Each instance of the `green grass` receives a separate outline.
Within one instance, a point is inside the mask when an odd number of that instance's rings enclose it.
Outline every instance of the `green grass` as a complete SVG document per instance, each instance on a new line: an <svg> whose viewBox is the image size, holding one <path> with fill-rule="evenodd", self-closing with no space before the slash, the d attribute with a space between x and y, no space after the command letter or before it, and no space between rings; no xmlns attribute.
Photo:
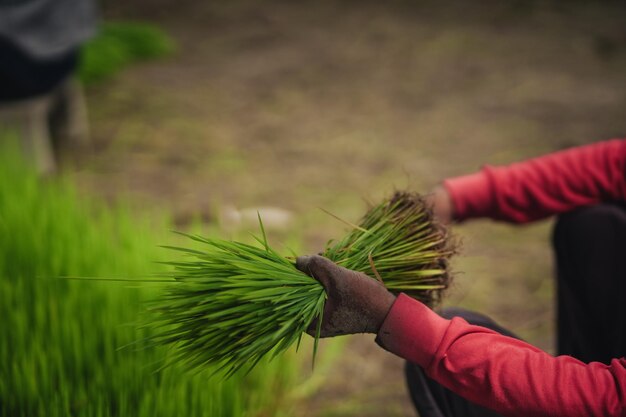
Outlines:
<svg viewBox="0 0 626 417"><path fill-rule="evenodd" d="M174 49L174 42L169 36L156 26L147 23L131 22L107 22L102 25L97 36L85 44L82 50L79 68L79 77L85 84L92 84L107 79L134 62L158 58L172 53Z"/></svg>
<svg viewBox="0 0 626 417"><path fill-rule="evenodd" d="M151 261L162 258L163 253L154 244L172 239L153 230L168 230L167 222L136 218L121 208L101 208L82 199L68 181L41 181L14 159L15 154L4 150L0 155L0 361L0 416L234 416L279 415L285 412L283 399L293 382L296 367L292 357L281 357L269 364L264 361L248 376L237 375L226 381L210 377L211 369L192 375L177 366L161 367L171 354L163 348L150 347L145 341L150 334L136 326L146 303L153 299L159 284L150 289L143 284L57 279L58 276L119 277L140 277L164 269Z"/></svg>

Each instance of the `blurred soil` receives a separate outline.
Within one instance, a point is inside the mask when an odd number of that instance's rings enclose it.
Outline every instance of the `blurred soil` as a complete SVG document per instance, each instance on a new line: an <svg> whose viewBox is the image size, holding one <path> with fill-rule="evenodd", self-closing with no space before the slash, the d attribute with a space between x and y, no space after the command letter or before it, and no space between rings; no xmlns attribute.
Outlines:
<svg viewBox="0 0 626 417"><path fill-rule="evenodd" d="M292 232L278 231L272 234L275 244L285 242L301 252L317 252L328 239L344 232L342 224L318 210L318 206L355 222L365 209L364 199L375 200L400 187L425 192L443 178L475 171L483 164L504 164L575 145L626 134L626 9L618 2L485 1L481 2L337 2L205 2L162 0L120 2L106 1L106 16L149 20L159 24L178 41L179 51L168 59L135 67L87 92L97 153L83 162L75 175L86 191L110 198L127 194L143 210L172 209L181 228L195 219L219 220L227 207L275 207L293 212ZM529 341L551 352L554 343L552 262L549 244L551 220L520 228L482 220L454 228L465 244L454 264L457 280L445 304L458 304L485 312ZM329 371L322 388L298 408L300 416L415 416L403 383L402 361L376 347L369 336L351 337L340 360ZM221 231L226 237L238 233L231 228Z"/></svg>

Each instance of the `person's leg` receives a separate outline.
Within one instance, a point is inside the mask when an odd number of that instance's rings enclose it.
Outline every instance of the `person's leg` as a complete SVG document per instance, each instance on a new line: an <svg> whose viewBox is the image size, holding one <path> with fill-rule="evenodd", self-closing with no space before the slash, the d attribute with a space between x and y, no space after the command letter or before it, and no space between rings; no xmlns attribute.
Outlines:
<svg viewBox="0 0 626 417"><path fill-rule="evenodd" d="M408 387L411 397L420 417L497 417L501 415L477 405L459 396L426 376L422 368L414 364L407 362L405 368ZM488 317L477 313L457 308L442 309L439 313L443 318L461 317L471 324L488 328L507 336L516 337L513 333L500 326Z"/></svg>
<svg viewBox="0 0 626 417"><path fill-rule="evenodd" d="M597 361L609 364L611 359L626 356L626 206L616 204L602 204L597 206L587 207L560 216L554 230L553 241L556 256L557 274L557 336L558 354L571 355L585 362Z"/></svg>
<svg viewBox="0 0 626 417"><path fill-rule="evenodd" d="M0 131L17 135L21 143L24 156L27 162L31 164L41 176L51 174L56 171L56 161L49 135L47 116L50 105L50 97L43 96L13 103L0 103Z"/></svg>
<svg viewBox="0 0 626 417"><path fill-rule="evenodd" d="M89 152L91 143L89 139L87 109L82 87L79 81L72 76L65 80L54 90L52 103L48 117L53 145L57 154L61 151L70 149L78 155Z"/></svg>
<svg viewBox="0 0 626 417"><path fill-rule="evenodd" d="M20 47L10 40L0 36L0 129L11 131L21 137L23 151L27 160L32 163L42 176L56 172L57 163L51 138L49 119L50 113L57 99L59 87L77 67L80 50L76 49L50 59L43 59L31 56ZM65 100L70 106L74 105L67 114L81 116L80 96L69 96L70 101ZM82 127L79 119L70 126L74 131L79 131Z"/></svg>

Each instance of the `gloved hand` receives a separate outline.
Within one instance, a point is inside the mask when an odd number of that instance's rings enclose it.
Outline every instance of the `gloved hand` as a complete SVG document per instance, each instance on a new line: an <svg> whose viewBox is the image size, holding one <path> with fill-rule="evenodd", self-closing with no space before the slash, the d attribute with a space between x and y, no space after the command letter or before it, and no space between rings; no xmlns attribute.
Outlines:
<svg viewBox="0 0 626 417"><path fill-rule="evenodd" d="M377 333L396 298L380 282L361 273L344 268L321 256L320 255L298 257L296 261L296 268L318 280L324 287L328 297L325 305L320 337L330 337L339 335L359 333ZM317 328L317 320L315 320L306 332L311 335L315 335Z"/></svg>

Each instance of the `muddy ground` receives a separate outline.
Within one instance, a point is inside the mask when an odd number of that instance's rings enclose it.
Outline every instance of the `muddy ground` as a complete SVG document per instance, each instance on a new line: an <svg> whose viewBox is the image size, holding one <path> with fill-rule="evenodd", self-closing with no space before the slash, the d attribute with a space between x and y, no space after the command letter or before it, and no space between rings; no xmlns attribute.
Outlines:
<svg viewBox="0 0 626 417"><path fill-rule="evenodd" d="M570 146L626 135L626 9L617 2L541 2L537 1L427 2L230 2L222 4L167 0L131 2L106 1L106 16L148 20L159 24L178 41L178 51L166 60L135 66L107 82L87 90L96 155L83 161L76 176L86 191L112 199L124 194L142 210L172 210L181 228L195 219L218 221L235 208L268 206L287 210L294 215L288 231L273 231L274 244L286 243L302 252L316 252L329 238L341 234L345 226L318 210L320 206L348 220L357 220L365 208L364 199L376 200L400 187L425 192L445 177L472 172L484 164L505 164ZM550 220L522 228L482 220L455 227L465 246L455 262L456 280L445 305L463 305L485 312L532 343L552 352L554 320ZM414 416L402 377L402 362L381 350L366 336L351 338L336 365L324 371L328 374L320 389L297 408L300 416ZM231 236L248 227L222 226L222 235Z"/></svg>

